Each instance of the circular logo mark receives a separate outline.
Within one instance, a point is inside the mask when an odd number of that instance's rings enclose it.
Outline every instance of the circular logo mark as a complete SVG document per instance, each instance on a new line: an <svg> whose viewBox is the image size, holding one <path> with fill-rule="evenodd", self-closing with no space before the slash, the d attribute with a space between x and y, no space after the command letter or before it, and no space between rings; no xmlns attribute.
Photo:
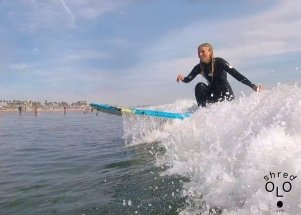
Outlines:
<svg viewBox="0 0 301 215"><path fill-rule="evenodd" d="M283 206L283 202L282 201L278 201L277 203L277 207L280 208L284 207Z"/></svg>

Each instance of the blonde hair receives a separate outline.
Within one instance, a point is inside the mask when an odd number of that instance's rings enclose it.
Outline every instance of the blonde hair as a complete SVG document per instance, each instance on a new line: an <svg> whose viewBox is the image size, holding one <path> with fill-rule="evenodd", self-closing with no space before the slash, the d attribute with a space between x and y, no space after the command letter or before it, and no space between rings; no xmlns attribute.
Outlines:
<svg viewBox="0 0 301 215"><path fill-rule="evenodd" d="M214 57L213 46L209 43L204 43L200 45L199 45L198 49L203 48L201 47L206 47L211 53L211 67L212 79L213 81L214 67ZM205 73L203 64L199 64L201 65L201 74L204 76Z"/></svg>

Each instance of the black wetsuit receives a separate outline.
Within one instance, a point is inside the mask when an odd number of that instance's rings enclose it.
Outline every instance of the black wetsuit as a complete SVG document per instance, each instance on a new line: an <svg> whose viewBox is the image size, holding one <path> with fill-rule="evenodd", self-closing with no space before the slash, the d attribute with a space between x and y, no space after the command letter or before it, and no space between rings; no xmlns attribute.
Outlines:
<svg viewBox="0 0 301 215"><path fill-rule="evenodd" d="M207 64L202 62L196 65L187 77L184 78L183 82L187 83L191 81L199 74L203 71L203 77L208 81L208 85L202 83L198 83L195 88L195 96L199 107L200 106L205 107L206 103L210 103L226 100L230 101L234 98L234 94L230 85L227 79L227 72L236 79L246 85L252 88L256 86L234 68L230 66L228 62L221 58L214 58L214 73L212 78L211 70L212 72L211 66L211 62Z"/></svg>

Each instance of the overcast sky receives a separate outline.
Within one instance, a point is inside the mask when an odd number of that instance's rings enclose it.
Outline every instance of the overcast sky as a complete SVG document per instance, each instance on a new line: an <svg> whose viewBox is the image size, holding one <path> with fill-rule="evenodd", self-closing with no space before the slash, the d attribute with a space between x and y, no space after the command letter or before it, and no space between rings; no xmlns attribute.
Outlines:
<svg viewBox="0 0 301 215"><path fill-rule="evenodd" d="M301 3L297 0L189 0L75 0L0 0L0 99L66 101L85 100L89 102L107 103L122 105L161 104L170 103L180 98L194 98L194 88L197 83L205 80L200 76L188 84L177 84L175 80L178 74L187 75L198 62L197 46L204 42L210 42L215 47L215 55L223 58L254 83L262 83L268 90L280 83L301 84ZM237 97L244 91L246 95L252 92L250 88L229 77L230 82Z"/></svg>

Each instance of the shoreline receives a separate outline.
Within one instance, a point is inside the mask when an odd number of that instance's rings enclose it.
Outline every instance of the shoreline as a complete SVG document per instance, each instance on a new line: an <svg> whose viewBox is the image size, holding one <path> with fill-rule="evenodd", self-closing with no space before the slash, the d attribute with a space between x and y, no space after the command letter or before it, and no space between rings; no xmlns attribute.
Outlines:
<svg viewBox="0 0 301 215"><path fill-rule="evenodd" d="M64 113L65 111L64 109L37 109L37 113L54 112L60 112ZM71 112L77 112L90 113L91 111L90 109L88 110L84 108L85 109L80 109L70 108L72 109L67 109L66 108L66 113ZM18 113L19 115L19 110L17 109L9 109L5 110L0 110L0 114L13 113ZM35 110L33 109L28 109L30 110L22 111L21 115L23 113L31 113L35 114Z"/></svg>

